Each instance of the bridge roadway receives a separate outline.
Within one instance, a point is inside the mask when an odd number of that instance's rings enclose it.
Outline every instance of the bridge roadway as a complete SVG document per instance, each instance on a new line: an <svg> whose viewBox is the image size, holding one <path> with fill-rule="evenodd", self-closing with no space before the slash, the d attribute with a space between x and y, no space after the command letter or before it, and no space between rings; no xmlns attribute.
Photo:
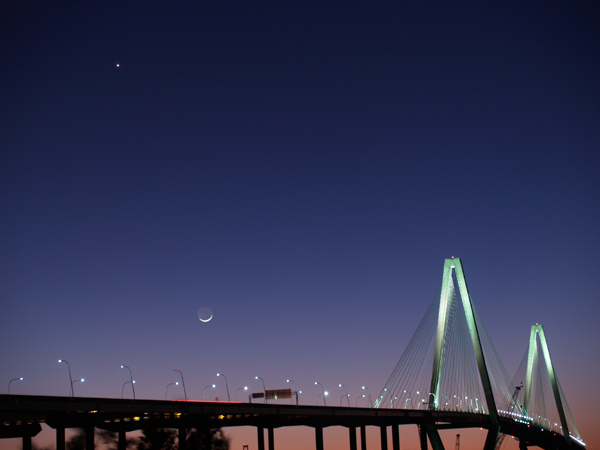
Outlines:
<svg viewBox="0 0 600 450"><path fill-rule="evenodd" d="M57 450L65 450L65 428L84 428L86 432L86 449L93 450L94 428L118 432L120 449L125 449L125 433L133 430L164 428L178 429L183 434L186 428L211 428L245 426L257 426L259 450L265 450L264 428L268 431L268 450L274 450L273 428L292 426L306 426L315 428L316 450L323 450L323 427L340 426L349 428L350 450L357 450L357 427L361 433L361 450L366 450L365 426L375 426L380 428L382 450L388 450L387 427L392 427L392 450L400 450L399 425L412 424L419 426L421 441L421 449L427 450L427 428L444 429L479 427L489 429L492 424L488 415L447 411L379 409L360 407L331 407L303 405L201 401L171 401L95 398L10 395L0 395L0 438L23 437L23 450L31 450L31 438L41 430L40 424L44 423L56 430ZM500 417L501 432L514 436L520 441L520 448L524 450L528 446L537 446L546 450L564 449L585 450L583 446L554 432L506 418ZM180 450L185 450L184 445L180 445Z"/></svg>

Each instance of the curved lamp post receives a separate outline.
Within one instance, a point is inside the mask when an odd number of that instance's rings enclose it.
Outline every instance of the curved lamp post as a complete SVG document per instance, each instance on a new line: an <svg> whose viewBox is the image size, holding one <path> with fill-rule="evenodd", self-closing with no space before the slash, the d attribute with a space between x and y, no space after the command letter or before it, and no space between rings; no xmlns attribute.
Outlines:
<svg viewBox="0 0 600 450"><path fill-rule="evenodd" d="M124 388L126 384L133 383L135 383L135 380L131 381L127 381L123 384L122 388L122 392L121 399L123 399L124 392Z"/></svg>
<svg viewBox="0 0 600 450"><path fill-rule="evenodd" d="M83 382L85 381L84 378L80 378L82 379L73 380L71 384L71 388L72 396L74 396L74 392L73 385L75 382Z"/></svg>
<svg viewBox="0 0 600 450"><path fill-rule="evenodd" d="M267 403L266 392L264 379L258 376L255 376L255 379L260 379L262 381L263 387L264 399L264 403Z"/></svg>
<svg viewBox="0 0 600 450"><path fill-rule="evenodd" d="M174 385L178 385L178 382L173 382L175 383L170 383L166 386L165 399L166 401L167 399L167 395L169 386Z"/></svg>
<svg viewBox="0 0 600 450"><path fill-rule="evenodd" d="M10 380L8 386L7 395L11 394L10 393L10 387L12 382L15 381L22 381L23 379L23 377L18 377L20 378L14 378Z"/></svg>
<svg viewBox="0 0 600 450"><path fill-rule="evenodd" d="M205 393L206 389L210 387L215 388L216 386L215 384L211 384L213 385L206 386L203 391L203 396L202 398L204 401L205 397Z"/></svg>
<svg viewBox="0 0 600 450"><path fill-rule="evenodd" d="M128 366L124 365L119 366L123 369L123 368L127 368L129 370L130 376L131 385L132 385L133 398L135 401L135 394L134 383L133 381L131 369Z"/></svg>
<svg viewBox="0 0 600 450"><path fill-rule="evenodd" d="M357 397L355 403L355 407L357 407L357 403L360 398L364 398L365 396L365 394L361 394L363 395Z"/></svg>
<svg viewBox="0 0 600 450"><path fill-rule="evenodd" d="M293 386L294 393L296 397L296 405L298 405L298 392L295 384L293 380L288 379L285 381L289 383L291 382ZM292 395L291 404L293 404L293 397Z"/></svg>
<svg viewBox="0 0 600 450"><path fill-rule="evenodd" d="M367 391L368 393L368 399L367 406L368 406L370 402L371 406L372 408L373 406L373 405L371 397L369 388L365 386L362 386L362 389Z"/></svg>
<svg viewBox="0 0 600 450"><path fill-rule="evenodd" d="M248 388L249 387L245 386L242 388L237 389L235 394L234 401L237 401L237 392L241 391L239 390L245 390L245 392Z"/></svg>
<svg viewBox="0 0 600 450"><path fill-rule="evenodd" d="M348 391L346 386L340 383L339 386L340 387L344 387L346 393L345 395L346 399L347 397L348 407L350 407L349 396ZM342 402L344 397L343 395L342 398L340 400L340 406L342 406Z"/></svg>
<svg viewBox="0 0 600 450"><path fill-rule="evenodd" d="M227 395L228 395L228 402L230 402L230 396L228 386L227 379L224 374L220 373L217 373L217 377L221 376L225 379Z"/></svg>
<svg viewBox="0 0 600 450"><path fill-rule="evenodd" d="M320 383L316 381L315 380L315 385L320 385L322 389L322 393L324 401L324 406L326 406L326 403L325 394L326 396L323 385ZM317 397L317 405L318 403L318 398L320 397Z"/></svg>
<svg viewBox="0 0 600 450"><path fill-rule="evenodd" d="M185 384L182 372L180 370L174 369L174 371L179 372L181 376L182 382L184 393L184 397L187 402L187 395L186 391Z"/></svg>
<svg viewBox="0 0 600 450"><path fill-rule="evenodd" d="M63 362L67 364L68 368L69 375L70 381L70 397L73 397L73 382L71 372L70 365L67 361L63 359L59 359L58 361L59 363Z"/></svg>

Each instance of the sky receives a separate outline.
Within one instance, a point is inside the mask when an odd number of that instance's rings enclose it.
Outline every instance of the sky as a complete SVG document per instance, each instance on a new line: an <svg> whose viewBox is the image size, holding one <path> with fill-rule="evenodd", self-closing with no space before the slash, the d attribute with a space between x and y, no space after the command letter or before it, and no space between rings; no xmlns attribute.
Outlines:
<svg viewBox="0 0 600 450"><path fill-rule="evenodd" d="M515 372L527 348L531 324L543 323L555 368L580 432L589 449L600 450L600 439L594 411L600 403L597 376L600 370L599 232L600 212L600 7L593 1L414 2L308 1L80 1L6 0L0 7L0 356L0 392L5 393L12 377L11 394L69 395L68 360L75 380L75 396L119 398L131 367L137 398L164 399L166 386L184 375L188 398L208 397L227 398L224 373L231 397L245 385L252 392L267 389L285 388L296 382L302 404L317 404L321 382L336 405L347 385L352 403L360 405L363 384L375 396L382 388L440 286L445 258L461 257L471 296L509 374ZM283 450L314 447L312 430L277 430L276 436L302 435L276 443ZM254 429L230 430L235 449L256 438ZM348 448L334 436L347 430L326 430L326 449ZM197 311L205 306L214 312L211 322L200 323ZM416 440L401 437L403 450L417 449ZM171 386L168 396L182 399L181 386Z"/></svg>

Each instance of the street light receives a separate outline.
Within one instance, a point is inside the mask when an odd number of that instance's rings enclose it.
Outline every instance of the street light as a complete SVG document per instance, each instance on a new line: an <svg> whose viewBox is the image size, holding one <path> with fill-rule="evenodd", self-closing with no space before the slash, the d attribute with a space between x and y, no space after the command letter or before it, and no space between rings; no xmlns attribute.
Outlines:
<svg viewBox="0 0 600 450"><path fill-rule="evenodd" d="M228 402L230 402L230 398L228 386L227 379L224 374L218 373L217 374L218 377L221 376L225 379L226 387L228 398Z"/></svg>
<svg viewBox="0 0 600 450"><path fill-rule="evenodd" d="M72 396L74 396L74 392L73 385L75 382L84 382L84 378L80 378L82 379L74 380L73 380L71 384L71 388Z"/></svg>
<svg viewBox="0 0 600 450"><path fill-rule="evenodd" d="M367 407L370 402L371 406L372 408L373 406L373 405L371 397L369 388L365 386L362 386L363 391L364 390L367 390L368 394L368 398Z"/></svg>
<svg viewBox="0 0 600 450"><path fill-rule="evenodd" d="M363 393L362 396L358 396L356 399L355 403L355 407L357 407L357 405L358 399L366 397L365 396Z"/></svg>
<svg viewBox="0 0 600 450"><path fill-rule="evenodd" d="M234 397L234 401L237 401L237 392L241 390L246 390L249 388L246 386L242 387L244 388L239 388L237 389Z"/></svg>
<svg viewBox="0 0 600 450"><path fill-rule="evenodd" d="M173 382L175 383L170 383L166 386L165 399L166 401L167 399L167 395L169 386L174 385L178 385L178 382Z"/></svg>
<svg viewBox="0 0 600 450"><path fill-rule="evenodd" d="M326 396L323 385L320 383L316 381L315 380L315 385L320 385L322 389L322 393L324 401L324 406L326 406L326 403L325 394ZM318 404L318 398L320 397L317 397L317 406Z"/></svg>
<svg viewBox="0 0 600 450"><path fill-rule="evenodd" d="M20 378L14 378L10 380L8 386L7 395L10 394L10 387L12 382L15 381L22 381L23 379L23 377L18 377Z"/></svg>
<svg viewBox="0 0 600 450"><path fill-rule="evenodd" d="M69 375L70 381L71 390L70 391L70 397L73 397L73 382L71 374L70 363L69 365L68 361L61 359L58 360L59 363L63 362L67 364L68 368Z"/></svg>
<svg viewBox="0 0 600 450"><path fill-rule="evenodd" d="M267 403L266 392L265 386L264 379L258 376L255 376L255 379L260 379L262 381L263 387L264 399L264 403Z"/></svg>
<svg viewBox="0 0 600 450"><path fill-rule="evenodd" d="M298 392L296 388L296 386L293 380L288 379L285 381L289 383L291 382L293 386L295 397L296 395L296 403L298 406ZM293 404L293 397L291 400L291 404Z"/></svg>
<svg viewBox="0 0 600 450"><path fill-rule="evenodd" d="M131 385L132 385L133 398L135 401L135 394L134 383L133 381L131 369L128 366L124 365L119 366L123 369L123 368L127 368L129 370L130 376Z"/></svg>
<svg viewBox="0 0 600 450"><path fill-rule="evenodd" d="M346 392L345 397L347 398L348 406L349 407L350 407L349 396L348 391L346 386L340 383L339 386L340 387L344 387ZM342 400L344 397L343 395L342 398L340 400L340 406L342 406Z"/></svg>
<svg viewBox="0 0 600 450"><path fill-rule="evenodd" d="M187 395L186 391L185 384L182 372L180 370L174 369L174 371L179 372L181 376L182 382L184 393L184 397L187 402Z"/></svg>
<svg viewBox="0 0 600 450"><path fill-rule="evenodd" d="M135 383L135 380L133 380L133 382L132 381L128 381L124 382L123 386L122 387L122 392L121 399L123 399L124 392L124 388L126 384L133 383Z"/></svg>
<svg viewBox="0 0 600 450"><path fill-rule="evenodd" d="M203 391L203 396L202 398L204 401L205 397L205 393L206 389L210 387L214 388L217 386L214 384L212 385L206 386Z"/></svg>

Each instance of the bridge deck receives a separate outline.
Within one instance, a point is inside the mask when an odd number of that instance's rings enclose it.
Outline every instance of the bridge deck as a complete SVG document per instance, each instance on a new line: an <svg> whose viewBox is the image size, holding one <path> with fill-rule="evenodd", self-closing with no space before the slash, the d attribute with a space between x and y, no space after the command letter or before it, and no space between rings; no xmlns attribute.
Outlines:
<svg viewBox="0 0 600 450"><path fill-rule="evenodd" d="M364 426L395 426L407 424L435 424L438 429L476 427L489 428L491 423L489 416L462 412L394 409L379 409L360 407L330 407L303 405L197 401L125 400L120 399L8 395L0 395L0 437L14 437L37 434L41 422L53 428L78 428L93 427L114 431L129 431L153 428L210 428L244 426L259 426L265 428L292 426L326 427L333 426L355 427ZM562 435L507 418L501 418L501 429L503 433L512 435L529 445L534 445L547 449L568 448L567 442ZM571 449L585 448L572 441Z"/></svg>

